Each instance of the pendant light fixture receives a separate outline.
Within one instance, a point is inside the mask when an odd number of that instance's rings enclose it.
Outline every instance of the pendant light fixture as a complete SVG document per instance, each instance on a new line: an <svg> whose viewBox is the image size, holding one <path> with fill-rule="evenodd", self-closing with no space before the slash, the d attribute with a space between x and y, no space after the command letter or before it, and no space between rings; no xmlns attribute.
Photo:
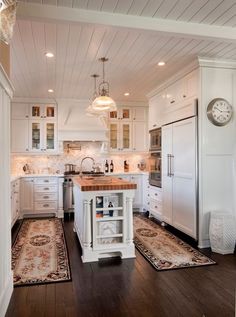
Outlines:
<svg viewBox="0 0 236 317"><path fill-rule="evenodd" d="M102 116L106 114L100 110L97 110L93 109L92 104L93 102L96 98L98 94L97 93L97 88L96 81L99 76L100 75L94 74L90 76L94 78L94 90L93 95L91 99L90 105L87 107L86 111L86 115L91 116Z"/></svg>
<svg viewBox="0 0 236 317"><path fill-rule="evenodd" d="M94 100L92 104L92 108L96 111L113 111L117 109L115 101L110 97L109 96L109 84L106 80L105 82L105 62L109 61L108 60L108 58L103 57L98 60L101 61L103 65L103 79L101 83L99 85L99 96L97 96Z"/></svg>

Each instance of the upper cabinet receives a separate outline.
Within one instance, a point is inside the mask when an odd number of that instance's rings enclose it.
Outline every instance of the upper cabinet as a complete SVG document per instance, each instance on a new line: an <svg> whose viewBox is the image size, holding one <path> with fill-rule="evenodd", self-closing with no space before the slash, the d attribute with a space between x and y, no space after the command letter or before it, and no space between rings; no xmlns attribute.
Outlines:
<svg viewBox="0 0 236 317"><path fill-rule="evenodd" d="M146 115L147 111L146 107L121 107L116 110L109 113L109 129L110 151L147 151L147 126Z"/></svg>
<svg viewBox="0 0 236 317"><path fill-rule="evenodd" d="M57 106L54 104L32 104L12 103L12 108L11 143L12 153L38 153L57 154Z"/></svg>
<svg viewBox="0 0 236 317"><path fill-rule="evenodd" d="M149 130L151 130L162 126L163 125L192 116L196 114L196 100L198 96L198 92L199 84L198 85L199 77L198 70L194 70L183 77L177 80L170 84L170 80L168 85L162 85L163 89L160 88L158 93L149 99Z"/></svg>

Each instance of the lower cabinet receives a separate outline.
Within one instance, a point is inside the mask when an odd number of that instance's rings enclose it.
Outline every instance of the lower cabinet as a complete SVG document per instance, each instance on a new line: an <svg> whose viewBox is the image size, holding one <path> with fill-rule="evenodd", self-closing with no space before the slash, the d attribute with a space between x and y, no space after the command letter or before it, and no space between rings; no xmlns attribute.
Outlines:
<svg viewBox="0 0 236 317"><path fill-rule="evenodd" d="M142 211L143 201L143 197L142 190L143 192L142 180L142 176L144 175L140 174L121 174L115 176L128 181L129 181L136 184L137 185L137 189L135 191L135 195L133 203L133 208L138 210L141 211Z"/></svg>
<svg viewBox="0 0 236 317"><path fill-rule="evenodd" d="M36 177L32 178L21 178L21 216L28 215L54 213L56 216L58 212L58 177Z"/></svg>
<svg viewBox="0 0 236 317"><path fill-rule="evenodd" d="M158 187L152 186L150 186L149 191L148 198L149 196L149 217L154 217L161 221L162 221L162 189Z"/></svg>
<svg viewBox="0 0 236 317"><path fill-rule="evenodd" d="M20 208L20 179L11 182L11 225L13 228L13 226L18 218L19 218Z"/></svg>

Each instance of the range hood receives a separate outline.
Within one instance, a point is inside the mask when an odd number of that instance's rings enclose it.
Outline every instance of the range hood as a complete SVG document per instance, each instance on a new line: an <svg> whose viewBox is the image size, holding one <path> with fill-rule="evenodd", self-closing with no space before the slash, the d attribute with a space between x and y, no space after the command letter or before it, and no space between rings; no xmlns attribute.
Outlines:
<svg viewBox="0 0 236 317"><path fill-rule="evenodd" d="M59 141L65 141L69 140L74 141L108 141L108 131L107 118L91 117L86 114L86 109L89 103L88 99L85 101L71 100L57 100L58 104L58 137Z"/></svg>

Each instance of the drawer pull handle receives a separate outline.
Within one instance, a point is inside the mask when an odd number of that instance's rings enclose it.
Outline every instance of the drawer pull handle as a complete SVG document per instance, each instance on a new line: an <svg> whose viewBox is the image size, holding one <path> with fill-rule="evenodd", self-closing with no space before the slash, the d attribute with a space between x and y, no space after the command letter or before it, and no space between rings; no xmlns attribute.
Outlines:
<svg viewBox="0 0 236 317"><path fill-rule="evenodd" d="M43 207L49 207L49 204L44 204Z"/></svg>
<svg viewBox="0 0 236 317"><path fill-rule="evenodd" d="M43 196L44 199L49 199L49 196Z"/></svg>
<svg viewBox="0 0 236 317"><path fill-rule="evenodd" d="M49 190L49 188L47 187L45 188L43 189L45 190Z"/></svg>
<svg viewBox="0 0 236 317"><path fill-rule="evenodd" d="M44 182L48 183L50 181L48 180L44 180Z"/></svg>

